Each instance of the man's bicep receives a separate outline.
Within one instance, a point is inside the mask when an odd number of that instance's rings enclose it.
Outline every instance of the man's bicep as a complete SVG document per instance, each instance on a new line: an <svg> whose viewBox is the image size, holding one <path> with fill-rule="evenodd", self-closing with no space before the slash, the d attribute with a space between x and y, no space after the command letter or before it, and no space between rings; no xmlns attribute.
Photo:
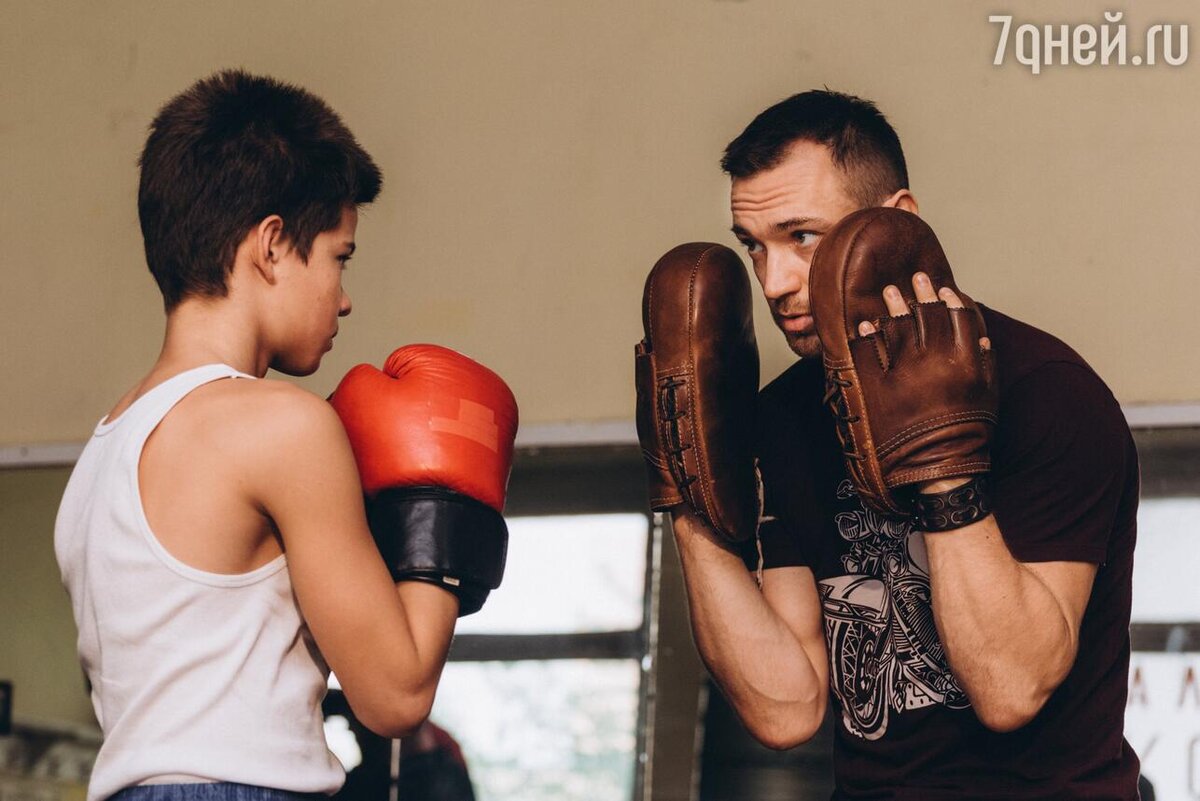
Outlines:
<svg viewBox="0 0 1200 801"><path fill-rule="evenodd" d="M822 682L828 683L828 663L822 615L822 608L814 574L810 568L801 565L765 569L762 573L762 591L766 602L792 633L801 645Z"/></svg>
<svg viewBox="0 0 1200 801"><path fill-rule="evenodd" d="M1128 429L1118 406L1100 379L1085 368L1071 364L1051 364L1020 380L1001 407L1001 425L994 454L994 513L1007 545L1016 560L1029 563L1061 561L1102 563L1108 559L1113 531L1121 512L1121 505L1136 480L1136 464Z"/></svg>
<svg viewBox="0 0 1200 801"><path fill-rule="evenodd" d="M1082 619L1089 601L1098 565L1088 562L1066 561L1024 563L1024 567L1038 579L1055 599L1062 615L1071 631L1072 640L1077 641Z"/></svg>

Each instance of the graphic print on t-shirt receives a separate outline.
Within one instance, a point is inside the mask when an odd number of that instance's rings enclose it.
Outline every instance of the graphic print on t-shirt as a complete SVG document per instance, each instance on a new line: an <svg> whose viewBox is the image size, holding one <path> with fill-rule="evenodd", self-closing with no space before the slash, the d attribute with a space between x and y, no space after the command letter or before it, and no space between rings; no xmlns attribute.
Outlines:
<svg viewBox="0 0 1200 801"><path fill-rule="evenodd" d="M867 740L877 740L886 733L890 715L938 704L957 710L970 706L968 699L951 674L934 623L927 555L922 534L913 530L909 522L890 520L862 507L850 481L844 479L836 490L841 509L834 517L840 536L851 544L841 561L845 574L819 580L826 636L830 656L832 689L841 703L843 724L850 733Z"/></svg>

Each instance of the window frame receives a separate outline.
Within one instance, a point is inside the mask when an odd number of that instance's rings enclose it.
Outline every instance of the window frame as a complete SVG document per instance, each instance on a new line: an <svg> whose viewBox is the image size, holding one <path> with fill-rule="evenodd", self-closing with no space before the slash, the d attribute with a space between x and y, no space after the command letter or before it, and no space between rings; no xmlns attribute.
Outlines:
<svg viewBox="0 0 1200 801"><path fill-rule="evenodd" d="M1156 498L1200 498L1200 426L1158 426L1131 428L1138 453L1141 472L1140 501ZM1132 652L1175 652L1179 653L1200 652L1200 619L1163 622L1130 622L1130 644Z"/></svg>
<svg viewBox="0 0 1200 801"><path fill-rule="evenodd" d="M505 517L608 514L640 514L646 518L647 530L641 625L636 628L618 631L540 634L459 634L453 639L448 662L513 661L542 661L572 659L636 660L639 670L634 776L630 799L645 799L654 728L656 659L658 598L662 564L662 527L648 511L641 455L637 446L621 445L533 446L516 448L505 509Z"/></svg>

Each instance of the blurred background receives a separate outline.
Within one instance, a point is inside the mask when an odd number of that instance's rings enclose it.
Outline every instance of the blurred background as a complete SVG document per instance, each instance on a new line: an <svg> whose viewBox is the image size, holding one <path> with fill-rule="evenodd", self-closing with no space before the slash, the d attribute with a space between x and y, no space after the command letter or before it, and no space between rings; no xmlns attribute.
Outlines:
<svg viewBox="0 0 1200 801"><path fill-rule="evenodd" d="M983 302L1061 336L1109 382L1136 432L1144 469L1127 733L1160 800L1200 799L1200 383L1195 255L1200 242L1190 190L1200 183L1200 74L1182 50L1159 47L1151 65L1145 40L1155 25L1172 25L1175 46L1200 20L1194 2L1146 2L1130 8L1087 2L956 3L775 0L535 0L167 2L0 2L0 242L7 254L0 287L0 745L0 798L80 798L98 739L74 650L74 627L51 549L53 517L72 462L97 420L155 359L162 335L161 301L143 262L136 213L137 156L156 108L199 76L237 66L300 84L327 99L384 169L385 192L360 218L357 253L346 282L355 305L320 373L300 383L323 396L353 363L379 360L404 341L442 342L486 363L507 379L521 403L522 430L511 488L512 551L507 581L484 612L463 622L428 730L403 743L375 740L360 728L334 686L327 703L329 742L352 771L346 798L413 798L431 775L465 775L479 800L820 798L830 787L828 732L794 752L770 753L747 738L694 657L673 544L647 510L633 428L632 345L641 337L639 300L645 275L658 256L682 240L736 243L729 233L728 182L716 165L723 147L761 109L797 91L824 86L875 100L900 133L921 212L939 234L962 286ZM1122 63L1063 64L1015 46L1020 24L1124 29L1129 45ZM792 362L760 299L756 308L765 383ZM997 53L1003 26L988 17L1011 16L1010 40Z"/></svg>

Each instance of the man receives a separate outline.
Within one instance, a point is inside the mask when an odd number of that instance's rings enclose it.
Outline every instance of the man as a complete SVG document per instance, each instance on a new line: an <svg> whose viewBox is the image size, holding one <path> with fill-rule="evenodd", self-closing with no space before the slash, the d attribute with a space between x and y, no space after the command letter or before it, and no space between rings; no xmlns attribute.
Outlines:
<svg viewBox="0 0 1200 801"><path fill-rule="evenodd" d="M1072 349L1045 333L986 308L982 309L999 379L999 413L991 447L994 514L952 531L927 533L863 507L846 473L832 415L823 403L824 378L809 292L809 266L823 235L850 212L876 205L918 213L897 134L871 103L842 94L816 90L795 96L763 112L728 146L721 166L731 175L732 230L745 247L776 324L800 360L761 391L759 449L764 505L753 562L761 587L734 550L685 505L676 508L672 522L687 583L694 634L701 655L749 731L770 748L789 748L809 739L821 724L830 695L835 717L835 798L958 799L1135 799L1138 762L1122 735L1129 648L1130 587L1138 486L1136 452L1118 405L1105 385ZM911 278L917 301L962 306L954 292L918 273ZM883 299L891 316L909 313L896 287L887 287ZM960 482L925 482L917 491L935 494ZM869 336L875 325L866 319L858 333Z"/></svg>
<svg viewBox="0 0 1200 801"><path fill-rule="evenodd" d="M456 353L432 346L411 346L392 353L383 372L363 364L350 371L329 403L286 382L264 379L269 367L292 376L315 372L352 305L341 280L354 249L358 207L373 202L382 184L379 169L335 113L310 92L272 79L231 70L205 78L168 102L156 116L142 154L139 211L148 265L163 295L167 326L160 357L99 424L71 475L56 523L55 548L80 633L79 651L104 739L89 785L88 799L285 801L338 790L345 775L325 743L320 705L332 667L357 718L377 733L395 737L415 729L429 713L457 616L476 610L499 580L507 534L500 516L516 427L513 396L496 375ZM458 419L463 405L472 411L473 429Z"/></svg>

